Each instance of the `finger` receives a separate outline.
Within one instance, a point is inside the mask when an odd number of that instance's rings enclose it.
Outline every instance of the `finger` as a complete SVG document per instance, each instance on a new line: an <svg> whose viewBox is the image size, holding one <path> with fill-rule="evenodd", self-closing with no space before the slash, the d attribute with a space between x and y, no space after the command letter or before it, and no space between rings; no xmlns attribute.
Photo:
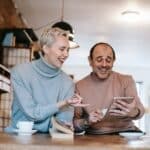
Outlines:
<svg viewBox="0 0 150 150"><path fill-rule="evenodd" d="M80 95L76 93L76 94L73 95L79 99L83 99Z"/></svg>
<svg viewBox="0 0 150 150"><path fill-rule="evenodd" d="M70 103L74 104L79 103L81 103L81 100L76 98L74 98L70 100Z"/></svg>
<svg viewBox="0 0 150 150"><path fill-rule="evenodd" d="M76 97L72 99L73 101L77 103L81 103L81 99L80 99Z"/></svg>
<svg viewBox="0 0 150 150"><path fill-rule="evenodd" d="M126 116L127 114L127 112L122 110L117 109L113 109L115 110L111 110L110 113L109 111L110 115L117 116Z"/></svg>
<svg viewBox="0 0 150 150"><path fill-rule="evenodd" d="M99 120L95 117L91 117L90 120L91 122L95 123Z"/></svg>
<svg viewBox="0 0 150 150"><path fill-rule="evenodd" d="M124 116L119 113L110 113L110 116L122 117Z"/></svg>
<svg viewBox="0 0 150 150"><path fill-rule="evenodd" d="M101 112L100 109L96 109L95 113L96 112L98 114L102 113Z"/></svg>
<svg viewBox="0 0 150 150"><path fill-rule="evenodd" d="M118 100L117 99L116 104L118 104L124 106L126 106L128 103L126 101Z"/></svg>
<svg viewBox="0 0 150 150"><path fill-rule="evenodd" d="M111 114L121 114L121 110L119 109L112 109L108 112Z"/></svg>
<svg viewBox="0 0 150 150"><path fill-rule="evenodd" d="M74 98L76 99L72 99L72 102L75 103L80 103L81 101L82 100L78 99Z"/></svg>
<svg viewBox="0 0 150 150"><path fill-rule="evenodd" d="M126 103L114 103L113 109L114 108L116 108L122 110L126 110L128 108L128 104Z"/></svg>
<svg viewBox="0 0 150 150"><path fill-rule="evenodd" d="M127 108L123 107L120 109L124 112L129 113L131 111Z"/></svg>
<svg viewBox="0 0 150 150"><path fill-rule="evenodd" d="M80 104L75 104L72 106L77 107L87 107L91 104L86 104L78 103Z"/></svg>

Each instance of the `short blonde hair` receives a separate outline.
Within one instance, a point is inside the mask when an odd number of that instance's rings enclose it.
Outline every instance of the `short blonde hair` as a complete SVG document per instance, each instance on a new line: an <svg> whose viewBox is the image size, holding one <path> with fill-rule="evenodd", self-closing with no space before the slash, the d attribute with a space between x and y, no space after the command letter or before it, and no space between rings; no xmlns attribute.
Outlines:
<svg viewBox="0 0 150 150"><path fill-rule="evenodd" d="M52 45L58 36L64 36L68 38L69 40L69 32L67 31L65 31L59 28L48 28L44 29L43 33L41 35L40 39L40 43L41 49L44 45L51 46Z"/></svg>

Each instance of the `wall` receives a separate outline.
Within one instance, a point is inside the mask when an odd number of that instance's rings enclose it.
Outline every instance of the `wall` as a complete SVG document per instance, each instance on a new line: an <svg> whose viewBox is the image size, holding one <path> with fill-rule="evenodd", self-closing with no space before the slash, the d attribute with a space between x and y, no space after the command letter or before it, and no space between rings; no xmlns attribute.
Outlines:
<svg viewBox="0 0 150 150"><path fill-rule="evenodd" d="M26 26L21 17L21 13L20 15L16 10L16 9L12 0L0 0L0 28L10 28L8 27L13 28L17 27L19 28L24 27Z"/></svg>

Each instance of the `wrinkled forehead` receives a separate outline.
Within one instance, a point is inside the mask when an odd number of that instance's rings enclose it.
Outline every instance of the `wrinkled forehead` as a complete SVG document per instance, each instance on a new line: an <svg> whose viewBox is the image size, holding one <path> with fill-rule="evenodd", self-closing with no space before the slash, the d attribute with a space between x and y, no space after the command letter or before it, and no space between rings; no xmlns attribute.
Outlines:
<svg viewBox="0 0 150 150"><path fill-rule="evenodd" d="M107 58L108 57L113 58L113 54L112 49L108 46L104 44L100 45L97 45L94 50L93 53L93 58L100 57Z"/></svg>

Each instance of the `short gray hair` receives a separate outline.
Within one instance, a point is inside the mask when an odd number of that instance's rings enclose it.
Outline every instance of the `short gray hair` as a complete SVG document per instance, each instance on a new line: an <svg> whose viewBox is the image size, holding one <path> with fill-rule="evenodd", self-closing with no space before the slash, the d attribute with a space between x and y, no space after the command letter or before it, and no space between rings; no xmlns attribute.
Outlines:
<svg viewBox="0 0 150 150"><path fill-rule="evenodd" d="M47 28L45 29L44 29L43 33L42 33L39 41L40 43L41 49L44 45L51 46L53 44L57 37L62 36L64 36L68 38L69 36L69 32L67 31L65 31L59 28Z"/></svg>

